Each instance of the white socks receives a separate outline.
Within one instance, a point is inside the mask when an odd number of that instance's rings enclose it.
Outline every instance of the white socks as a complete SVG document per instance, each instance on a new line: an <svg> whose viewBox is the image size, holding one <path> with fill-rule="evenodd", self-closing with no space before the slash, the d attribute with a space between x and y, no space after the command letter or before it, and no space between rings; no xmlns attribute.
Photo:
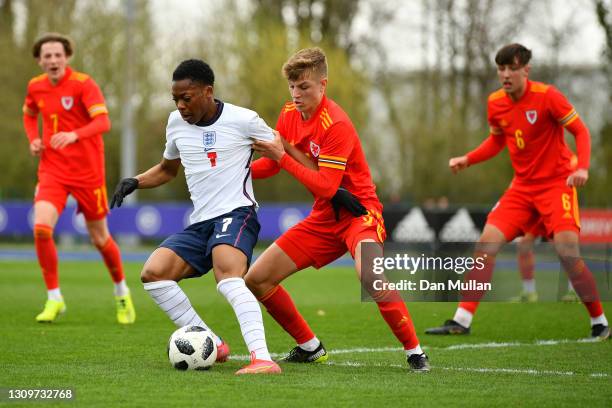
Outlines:
<svg viewBox="0 0 612 408"><path fill-rule="evenodd" d="M221 344L222 340L206 325L193 308L189 300L185 294L175 281L166 280L151 282L143 284L144 288L158 305L178 327L193 325L202 327L213 333L213 337L217 345Z"/></svg>
<svg viewBox="0 0 612 408"><path fill-rule="evenodd" d="M454 321L467 328L471 326L471 323L473 318L473 314L467 310L460 307L458 307L453 318Z"/></svg>
<svg viewBox="0 0 612 408"><path fill-rule="evenodd" d="M114 283L114 295L117 296L124 296L128 295L130 291L126 284L125 279L117 283Z"/></svg>
<svg viewBox="0 0 612 408"><path fill-rule="evenodd" d="M536 291L536 284L535 279L530 279L528 280L522 280L523 287L523 291L526 293L535 293Z"/></svg>
<svg viewBox="0 0 612 408"><path fill-rule="evenodd" d="M608 322L605 316L606 315L602 313L600 316L596 317L592 317L590 318L591 322L591 326L593 326L597 324L601 324L605 326L608 326Z"/></svg>
<svg viewBox="0 0 612 408"><path fill-rule="evenodd" d="M250 354L255 353L255 358L261 360L266 360L271 361L271 357L269 353L265 339L265 334L261 310L258 301L246 286L242 278L235 277L222 280L217 284L217 289L227 300L234 310L245 342Z"/></svg>
<svg viewBox="0 0 612 408"><path fill-rule="evenodd" d="M420 345L417 345L415 348L411 349L405 350L407 356L409 357L414 354L420 355L423 354L423 350L421 349Z"/></svg>
<svg viewBox="0 0 612 408"><path fill-rule="evenodd" d="M310 340L304 343L302 343L298 344L300 348L301 348L306 351L312 352L316 350L319 347L320 343L319 339L315 336Z"/></svg>
<svg viewBox="0 0 612 408"><path fill-rule="evenodd" d="M59 286L58 288L50 290L48 290L48 300L60 301L64 300L63 299Z"/></svg>

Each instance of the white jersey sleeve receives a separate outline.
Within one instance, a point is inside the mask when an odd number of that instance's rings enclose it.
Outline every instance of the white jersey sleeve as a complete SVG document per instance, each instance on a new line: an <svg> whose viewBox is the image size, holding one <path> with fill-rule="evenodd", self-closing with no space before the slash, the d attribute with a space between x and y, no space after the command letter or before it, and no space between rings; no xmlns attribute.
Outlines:
<svg viewBox="0 0 612 408"><path fill-rule="evenodd" d="M166 128L166 140L165 149L163 153L163 157L168 160L174 160L180 158L180 153L176 145L175 135L176 131L176 125L175 123L177 119L177 111L173 111L169 116L168 121Z"/></svg>
<svg viewBox="0 0 612 408"><path fill-rule="evenodd" d="M274 140L274 136L273 131L260 116L253 112L254 116L248 121L248 125L247 134L252 138L258 140L267 141L269 142Z"/></svg>

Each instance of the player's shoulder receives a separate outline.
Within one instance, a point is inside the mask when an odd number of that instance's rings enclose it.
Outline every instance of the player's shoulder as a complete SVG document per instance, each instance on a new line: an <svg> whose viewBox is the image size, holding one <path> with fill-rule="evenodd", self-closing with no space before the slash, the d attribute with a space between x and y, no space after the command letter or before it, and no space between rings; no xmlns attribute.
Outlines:
<svg viewBox="0 0 612 408"><path fill-rule="evenodd" d="M73 81L79 83L84 83L91 78L88 74L77 71L72 71L68 79L69 81Z"/></svg>
<svg viewBox="0 0 612 408"><path fill-rule="evenodd" d="M547 93L554 88L552 85L541 82L533 81L531 81L530 91L533 93L538 94L545 94Z"/></svg>
<svg viewBox="0 0 612 408"><path fill-rule="evenodd" d="M186 123L182 118L178 110L173 110L175 111L170 112L167 123L167 127L170 128L174 128L185 123Z"/></svg>
<svg viewBox="0 0 612 408"><path fill-rule="evenodd" d="M29 80L28 85L28 87L31 88L44 85L46 83L48 76L46 73L35 76Z"/></svg>
<svg viewBox="0 0 612 408"><path fill-rule="evenodd" d="M227 120L234 122L247 121L255 117L259 116L255 111L244 107L232 104L233 103L223 102L223 109L222 116Z"/></svg>
<svg viewBox="0 0 612 408"><path fill-rule="evenodd" d="M320 111L319 115L319 119L321 122L322 127L326 130L330 128L331 126L340 124L350 126L352 129L353 125L348 115L336 102L328 98L325 104Z"/></svg>
<svg viewBox="0 0 612 408"><path fill-rule="evenodd" d="M299 111L297 111L295 103L294 103L290 101L285 103L282 108L279 116L285 120L285 121L293 117L298 118L299 116Z"/></svg>
<svg viewBox="0 0 612 408"><path fill-rule="evenodd" d="M290 101L288 102L286 102L283 107L281 113L284 114L296 111L296 106L294 102Z"/></svg>
<svg viewBox="0 0 612 408"><path fill-rule="evenodd" d="M489 94L488 98L488 102L491 103L499 102L503 100L505 98L506 94L503 88L501 88Z"/></svg>

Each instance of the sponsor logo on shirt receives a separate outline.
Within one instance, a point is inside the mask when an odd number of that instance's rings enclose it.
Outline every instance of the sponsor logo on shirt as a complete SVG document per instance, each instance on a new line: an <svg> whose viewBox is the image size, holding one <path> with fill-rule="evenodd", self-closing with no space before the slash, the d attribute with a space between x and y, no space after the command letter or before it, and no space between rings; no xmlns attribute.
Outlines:
<svg viewBox="0 0 612 408"><path fill-rule="evenodd" d="M530 110L525 112L528 122L533 125L537 120L537 111L535 110Z"/></svg>
<svg viewBox="0 0 612 408"><path fill-rule="evenodd" d="M66 110L70 110L73 106L74 100L72 96L63 96L65 97L61 97L61 103L64 109Z"/></svg>

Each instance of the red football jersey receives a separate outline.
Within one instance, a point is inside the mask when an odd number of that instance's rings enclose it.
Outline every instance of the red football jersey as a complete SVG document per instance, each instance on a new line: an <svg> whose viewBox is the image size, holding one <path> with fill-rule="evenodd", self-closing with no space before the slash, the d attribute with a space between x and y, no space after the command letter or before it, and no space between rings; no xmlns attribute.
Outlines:
<svg viewBox="0 0 612 408"><path fill-rule="evenodd" d="M333 101L324 96L316 112L307 120L303 120L300 113L293 103L287 103L282 110L278 119L276 128L284 138L295 146L302 152L317 161L319 167L325 167L344 172L340 185L352 193L367 207L372 204L381 207L366 159L356 130L347 114ZM320 211L331 211L329 201L315 195L315 202L313 206L313 213Z"/></svg>
<svg viewBox="0 0 612 408"><path fill-rule="evenodd" d="M27 89L27 94L23 108L24 114L36 117L40 113L42 117L42 137L44 148L42 152L38 170L38 178L51 177L64 184L85 187L98 187L104 184L105 177L104 158L104 148L102 134L80 139L62 149L53 149L50 145L51 136L60 131L70 132L85 126L97 115L108 114L103 95L97 84L86 74L74 71L67 67L64 77L55 85L50 82L46 74L40 75L30 80Z"/></svg>
<svg viewBox="0 0 612 408"><path fill-rule="evenodd" d="M511 160L515 173L515 182L522 183L539 183L553 181L568 177L573 172L572 153L564 140L564 128L579 118L578 114L563 94L551 85L527 80L527 90L520 100L515 102L501 89L491 94L488 99L488 119L491 129L491 133L495 136L503 137L509 150Z"/></svg>

